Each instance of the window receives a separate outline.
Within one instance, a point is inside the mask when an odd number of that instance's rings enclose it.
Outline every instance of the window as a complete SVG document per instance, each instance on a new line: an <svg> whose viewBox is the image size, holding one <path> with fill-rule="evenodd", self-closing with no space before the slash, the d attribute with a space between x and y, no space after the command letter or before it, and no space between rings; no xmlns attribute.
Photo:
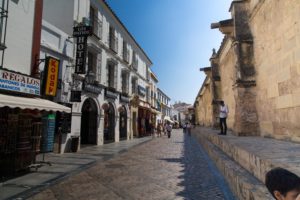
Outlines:
<svg viewBox="0 0 300 200"><path fill-rule="evenodd" d="M129 89L128 87L129 83L128 78L129 80L129 74L125 71L123 71L122 74L122 93L128 94L128 89Z"/></svg>
<svg viewBox="0 0 300 200"><path fill-rule="evenodd" d="M137 79L136 78L132 78L132 94L137 94Z"/></svg>
<svg viewBox="0 0 300 200"><path fill-rule="evenodd" d="M93 53L89 51L88 54L88 74L93 73L91 74L96 74L97 62L97 56Z"/></svg>
<svg viewBox="0 0 300 200"><path fill-rule="evenodd" d="M113 88L115 88L115 65L111 63L109 63L108 66L108 87Z"/></svg>
<svg viewBox="0 0 300 200"><path fill-rule="evenodd" d="M115 29L111 26L110 25L109 32L109 43L110 49L114 51L116 54L118 50L118 40L116 36Z"/></svg>
<svg viewBox="0 0 300 200"><path fill-rule="evenodd" d="M149 91L149 87L146 87L146 101L149 102L150 102L150 97L149 99L150 96Z"/></svg>
<svg viewBox="0 0 300 200"><path fill-rule="evenodd" d="M149 67L146 67L146 78L149 82L150 79L150 76Z"/></svg>
<svg viewBox="0 0 300 200"><path fill-rule="evenodd" d="M127 42L125 41L123 41L123 60L128 63L129 63L129 53L127 45Z"/></svg>
<svg viewBox="0 0 300 200"><path fill-rule="evenodd" d="M136 53L133 51L132 58L132 66L134 70L138 70L138 61Z"/></svg>
<svg viewBox="0 0 300 200"><path fill-rule="evenodd" d="M90 25L92 26L93 34L99 38L101 38L102 30L102 23L98 18L97 8L96 10L95 8L91 6L90 9Z"/></svg>

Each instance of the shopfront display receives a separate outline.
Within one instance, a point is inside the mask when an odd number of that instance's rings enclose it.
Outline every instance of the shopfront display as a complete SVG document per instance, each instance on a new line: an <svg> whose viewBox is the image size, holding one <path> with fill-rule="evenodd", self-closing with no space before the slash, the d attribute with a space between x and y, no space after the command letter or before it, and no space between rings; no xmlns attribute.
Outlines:
<svg viewBox="0 0 300 200"><path fill-rule="evenodd" d="M72 110L69 108L44 99L15 96L0 94L0 175L4 176L11 173L15 173L21 170L26 170L30 165L36 163L36 154L43 152L49 152L53 151L55 128L55 113L58 111L63 111L68 113Z"/></svg>

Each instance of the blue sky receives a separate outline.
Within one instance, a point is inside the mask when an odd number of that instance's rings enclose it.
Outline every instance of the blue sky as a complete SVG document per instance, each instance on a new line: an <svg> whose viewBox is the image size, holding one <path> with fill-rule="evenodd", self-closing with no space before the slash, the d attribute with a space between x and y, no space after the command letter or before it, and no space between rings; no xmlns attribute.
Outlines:
<svg viewBox="0 0 300 200"><path fill-rule="evenodd" d="M205 77L204 73L199 71L199 68L206 67L210 65L209 59L212 53L213 48L219 48L223 35L217 30L210 29L210 23L230 18L229 7L232 0L106 0L111 7L153 62L152 69L157 76L159 80L158 86L171 98L173 103L176 101L182 101L188 103L193 103Z"/></svg>

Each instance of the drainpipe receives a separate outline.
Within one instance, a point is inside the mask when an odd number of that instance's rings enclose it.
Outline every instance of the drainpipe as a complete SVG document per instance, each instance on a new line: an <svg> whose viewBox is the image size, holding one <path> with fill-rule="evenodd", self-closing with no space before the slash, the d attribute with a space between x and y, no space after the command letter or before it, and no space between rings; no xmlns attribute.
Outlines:
<svg viewBox="0 0 300 200"><path fill-rule="evenodd" d="M43 0L36 0L35 3L34 25L33 30L32 52L31 57L31 76L38 78L40 78L39 69L40 50L41 38L42 21L43 5Z"/></svg>

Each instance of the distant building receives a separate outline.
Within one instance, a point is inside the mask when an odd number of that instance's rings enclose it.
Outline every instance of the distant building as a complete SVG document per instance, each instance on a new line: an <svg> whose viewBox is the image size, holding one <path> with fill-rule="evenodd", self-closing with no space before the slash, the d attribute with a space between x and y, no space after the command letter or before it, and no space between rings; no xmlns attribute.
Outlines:
<svg viewBox="0 0 300 200"><path fill-rule="evenodd" d="M171 98L166 95L161 89L157 88L157 98L158 110L162 113L158 116L157 120L160 122L164 122L166 120L171 120L171 109L170 104Z"/></svg>
<svg viewBox="0 0 300 200"><path fill-rule="evenodd" d="M178 121L180 126L181 126L190 120L189 113L189 109L191 106L191 104L189 104L182 102L178 102L180 103L175 103L173 106L174 110L178 111Z"/></svg>

